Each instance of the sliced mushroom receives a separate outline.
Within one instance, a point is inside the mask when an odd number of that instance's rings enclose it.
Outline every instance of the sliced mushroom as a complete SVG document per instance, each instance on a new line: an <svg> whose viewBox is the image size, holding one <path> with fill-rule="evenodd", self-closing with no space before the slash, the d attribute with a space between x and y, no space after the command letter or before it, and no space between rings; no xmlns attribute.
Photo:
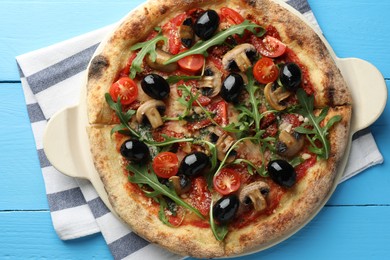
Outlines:
<svg viewBox="0 0 390 260"><path fill-rule="evenodd" d="M218 160L222 161L226 155L226 154L233 144L234 144L235 140L233 137L227 134L223 134L223 135L219 137L216 143L217 152L217 156ZM227 163L232 162L235 158L235 153L231 152L227 160Z"/></svg>
<svg viewBox="0 0 390 260"><path fill-rule="evenodd" d="M268 184L262 181L256 181L242 188L239 195L239 199L242 205L246 206L253 205L254 209L258 211L264 210L267 206L266 196L267 196L270 191L270 188Z"/></svg>
<svg viewBox="0 0 390 260"><path fill-rule="evenodd" d="M215 66L211 64L207 66L205 70L204 75L200 81L199 80L199 85L203 95L210 97L214 97L214 96L218 95L221 89L222 79L221 81L222 75L222 74Z"/></svg>
<svg viewBox="0 0 390 260"><path fill-rule="evenodd" d="M248 43L246 43L238 45L224 55L222 62L224 69L228 70L232 70L236 66L241 72L245 72L252 64L250 57L255 55L256 53L256 49L253 45Z"/></svg>
<svg viewBox="0 0 390 260"><path fill-rule="evenodd" d="M169 181L177 194L180 195L185 193L189 191L191 187L191 182L190 178L184 175L174 175L176 176L171 176L169 179Z"/></svg>
<svg viewBox="0 0 390 260"><path fill-rule="evenodd" d="M283 110L287 108L287 106L282 104L281 102L288 98L292 93L288 91L287 91L282 87L277 87L276 89L272 89L274 88L274 84L271 82L266 85L264 91L265 96L268 103L275 109L279 111Z"/></svg>
<svg viewBox="0 0 390 260"><path fill-rule="evenodd" d="M150 55L147 55L146 58L146 63L152 68L160 71L167 72L172 72L176 70L177 70L178 66L176 62L165 65L164 63L169 59L173 56L172 55L162 50L158 49L156 49L156 58L154 61Z"/></svg>
<svg viewBox="0 0 390 260"><path fill-rule="evenodd" d="M289 158L293 157L300 152L304 145L304 138L300 134L296 132L290 133L285 130L283 130L279 135L279 139L276 145L277 151L281 156L284 156Z"/></svg>
<svg viewBox="0 0 390 260"><path fill-rule="evenodd" d="M158 100L152 99L147 101L139 107L136 113L136 118L138 122L138 123L142 123L147 119L153 128L156 128L162 125L163 125L163 120L162 122L161 114L159 114L166 110L164 109L166 108L164 102L160 100Z"/></svg>

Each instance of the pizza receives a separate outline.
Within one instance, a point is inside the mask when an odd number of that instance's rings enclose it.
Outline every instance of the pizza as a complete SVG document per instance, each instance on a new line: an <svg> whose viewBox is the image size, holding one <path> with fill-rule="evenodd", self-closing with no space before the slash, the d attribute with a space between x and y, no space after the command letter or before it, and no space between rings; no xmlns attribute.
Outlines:
<svg viewBox="0 0 390 260"><path fill-rule="evenodd" d="M319 37L306 23L276 2L265 0L206 1L198 0L174 1L148 1L127 16L101 46L89 64L87 85L88 133L92 157L97 171L103 183L114 211L132 230L147 240L178 254L206 258L238 255L266 247L291 234L309 220L321 207L334 186L338 166L348 143L352 106L351 94L329 51Z"/></svg>

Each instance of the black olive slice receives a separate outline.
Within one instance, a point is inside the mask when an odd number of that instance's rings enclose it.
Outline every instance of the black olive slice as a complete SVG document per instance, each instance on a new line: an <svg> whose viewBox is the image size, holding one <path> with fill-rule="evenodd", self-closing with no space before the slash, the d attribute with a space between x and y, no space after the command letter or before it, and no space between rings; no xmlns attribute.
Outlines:
<svg viewBox="0 0 390 260"><path fill-rule="evenodd" d="M138 140L134 139L128 139L121 145L120 150L121 155L130 161L133 162L144 164L148 162L150 158L150 153L149 149L146 144Z"/></svg>
<svg viewBox="0 0 390 260"><path fill-rule="evenodd" d="M296 183L296 174L295 170L291 164L284 160L278 159L276 160L270 161L267 168L270 178L276 183L284 187L290 188L291 187Z"/></svg>
<svg viewBox="0 0 390 260"><path fill-rule="evenodd" d="M232 73L227 76L222 84L222 85L220 93L221 97L228 102L237 103L242 90L244 89L244 81L241 75L237 73Z"/></svg>
<svg viewBox="0 0 390 260"><path fill-rule="evenodd" d="M220 224L227 224L233 220L236 215L237 212L239 207L239 200L237 196L235 195L228 195L230 196L223 197L217 201L213 207L213 214L214 220Z"/></svg>
<svg viewBox="0 0 390 260"><path fill-rule="evenodd" d="M199 175L203 173L205 169L207 169L210 163L210 159L209 158L205 153L201 152L195 152L185 156L182 161L179 168L179 173L183 174L190 177L194 177Z"/></svg>
<svg viewBox="0 0 390 260"><path fill-rule="evenodd" d="M285 64L280 68L279 77L282 84L287 90L292 91L296 91L300 85L302 80L302 74L301 70L297 64L295 63L290 62Z"/></svg>
<svg viewBox="0 0 390 260"><path fill-rule="evenodd" d="M141 86L144 92L149 96L153 98L158 100L162 100L168 97L170 93L170 87L168 83L164 78L157 74L147 74L141 81Z"/></svg>
<svg viewBox="0 0 390 260"><path fill-rule="evenodd" d="M219 20L220 22L219 16L216 11L212 10L207 10L201 15L199 17L196 21L193 27L194 31L197 36L203 40L207 40L211 38L213 36L219 25Z"/></svg>

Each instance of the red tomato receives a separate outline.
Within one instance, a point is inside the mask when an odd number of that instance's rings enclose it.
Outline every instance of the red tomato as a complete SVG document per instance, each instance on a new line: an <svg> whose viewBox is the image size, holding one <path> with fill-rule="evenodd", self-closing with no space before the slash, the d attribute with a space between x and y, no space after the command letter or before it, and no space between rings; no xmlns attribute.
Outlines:
<svg viewBox="0 0 390 260"><path fill-rule="evenodd" d="M265 57L264 57L259 60L258 60L253 68L253 74L256 80L262 84L266 84L274 81L278 78L278 74L279 72L277 67L274 63L272 59Z"/></svg>
<svg viewBox="0 0 390 260"><path fill-rule="evenodd" d="M192 182L191 190L189 191L188 196L190 200L191 205L192 205L200 211L202 215L206 216L209 214L211 202L211 194L207 187L207 183L204 177L200 176L193 179Z"/></svg>
<svg viewBox="0 0 390 260"><path fill-rule="evenodd" d="M209 97L201 95L199 95L197 99L198 102L194 101L192 105L195 106L199 106L200 103L201 107L202 105L203 107L208 105L209 103L210 105L211 99ZM198 103L199 101L199 104Z"/></svg>
<svg viewBox="0 0 390 260"><path fill-rule="evenodd" d="M258 52L264 56L272 58L278 57L284 54L286 50L286 45L276 38L269 36L268 35L263 38L258 38L252 34L251 39L252 43L255 47Z"/></svg>
<svg viewBox="0 0 390 260"><path fill-rule="evenodd" d="M244 20L244 19L239 13L232 9L227 7L223 7L222 9L221 7L221 14L223 18L227 20L228 23L233 24L241 24Z"/></svg>
<svg viewBox="0 0 390 260"><path fill-rule="evenodd" d="M172 19L166 24L163 26L163 30L165 35L168 35L168 41L169 49L170 53L175 54L179 53L182 47L181 41L179 33L179 29L181 25L187 16L185 13L184 13L177 16Z"/></svg>
<svg viewBox="0 0 390 260"><path fill-rule="evenodd" d="M121 70L119 76L122 77L128 77L130 73L130 69L133 61L136 57L137 55L137 53L133 53L129 58L127 63L125 67Z"/></svg>
<svg viewBox="0 0 390 260"><path fill-rule="evenodd" d="M200 71L201 70L205 63L205 59L203 55L199 54L193 54L195 55L190 55L183 58L178 61L178 64L182 70L183 70L190 73L196 73Z"/></svg>
<svg viewBox="0 0 390 260"><path fill-rule="evenodd" d="M177 174L179 166L178 158L176 154L171 152L160 152L153 160L152 167L157 176L161 177L162 178L168 178Z"/></svg>
<svg viewBox="0 0 390 260"><path fill-rule="evenodd" d="M226 101L222 100L215 104L215 107L212 108L212 111L215 111L216 115L214 119L215 121L223 126L226 126L228 123L228 110L227 112L228 105Z"/></svg>
<svg viewBox="0 0 390 260"><path fill-rule="evenodd" d="M221 169L218 173L217 172L213 179L213 184L216 191L223 195L227 195L238 190L240 188L241 182L240 174L236 171L232 169L226 168Z"/></svg>
<svg viewBox="0 0 390 260"><path fill-rule="evenodd" d="M122 105L128 105L135 101L138 96L138 88L136 84L131 78L127 77L122 77L114 83L112 84L110 88L109 93L115 103L118 99L119 96Z"/></svg>

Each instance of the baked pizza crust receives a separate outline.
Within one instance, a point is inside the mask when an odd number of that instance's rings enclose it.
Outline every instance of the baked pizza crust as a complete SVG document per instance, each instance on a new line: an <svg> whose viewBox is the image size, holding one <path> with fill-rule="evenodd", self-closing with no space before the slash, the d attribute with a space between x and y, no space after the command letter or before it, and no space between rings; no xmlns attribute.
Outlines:
<svg viewBox="0 0 390 260"><path fill-rule="evenodd" d="M155 0L148 2L128 15L103 45L101 51L95 55L88 69L87 95L88 117L91 125L88 129L91 150L96 169L103 182L110 201L117 215L139 235L176 253L203 258L226 256L248 252L259 247L268 245L294 231L308 221L324 202L333 187L338 164L343 155L349 139L349 128L352 110L350 105L352 102L350 93L340 72L322 41L312 29L293 14L269 0L248 0L214 1L212 5L208 1L194 0L179 1L167 0L163 2ZM310 169L305 178L295 185L272 215L260 218L244 228L231 230L223 242L217 242L210 228L200 228L188 225L172 228L163 224L156 214L151 214L151 206L145 197L136 193L130 193L127 187L128 179L124 171L123 160L117 149L118 142L109 135L113 125L113 112L108 106L104 98L114 80L118 77L118 71L125 66L131 53L130 46L137 42L143 41L157 25L163 23L182 11L197 7L217 9L223 6L231 7L246 17L260 17L264 25L271 24L278 30L282 39L296 54L303 65L310 69L310 78L315 90L315 107L320 108L327 106L331 107L328 117L337 114L342 114L342 122L335 125L331 130L329 135L332 149L330 159L318 161L315 166Z"/></svg>

